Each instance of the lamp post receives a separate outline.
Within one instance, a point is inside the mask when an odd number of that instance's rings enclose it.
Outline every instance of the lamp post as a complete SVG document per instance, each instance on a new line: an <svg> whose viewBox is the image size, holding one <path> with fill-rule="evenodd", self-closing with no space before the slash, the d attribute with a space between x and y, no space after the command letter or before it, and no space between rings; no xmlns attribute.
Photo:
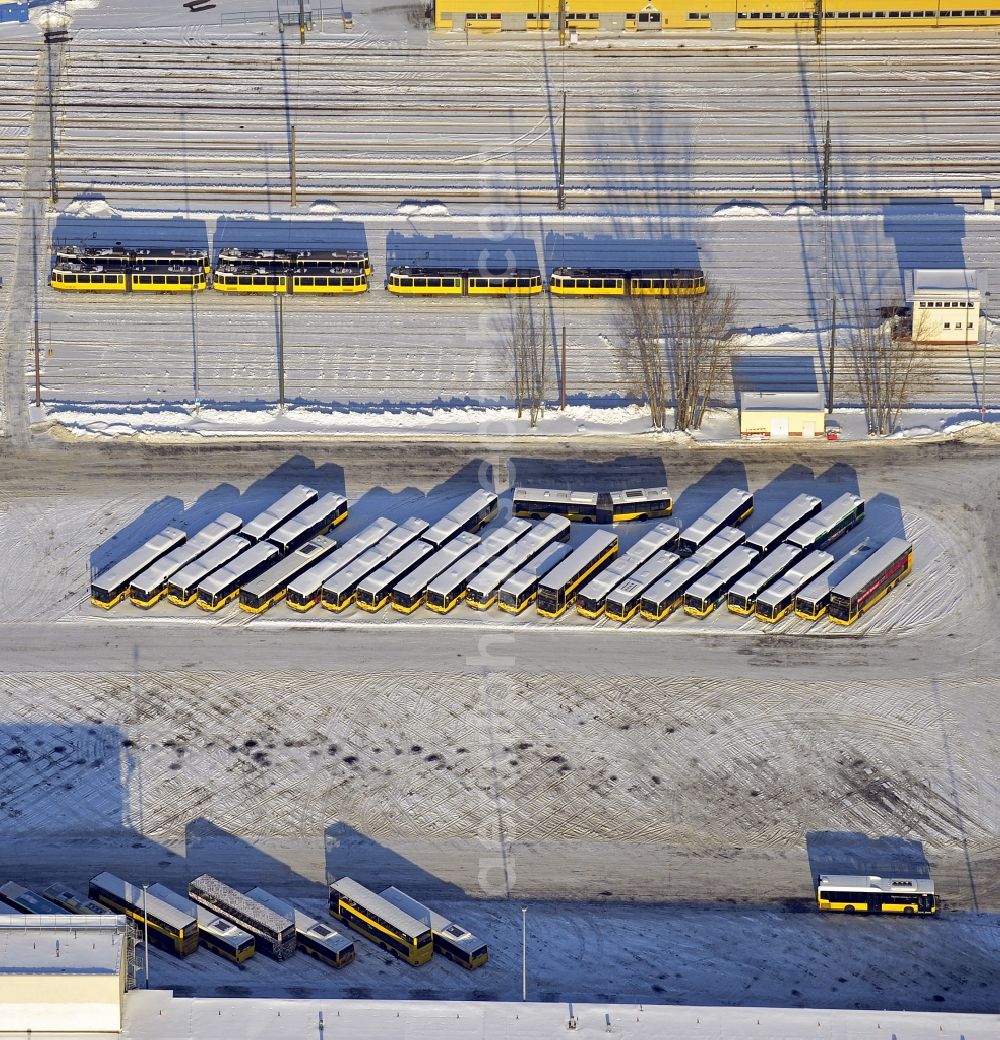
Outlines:
<svg viewBox="0 0 1000 1040"><path fill-rule="evenodd" d="M526 922L527 906L521 906L522 920L522 1002L526 1002L526 929Z"/></svg>
<svg viewBox="0 0 1000 1040"><path fill-rule="evenodd" d="M149 950L148 927L147 902L147 895L148 883L142 883L143 895L143 915L144 937L144 988L149 989Z"/></svg>

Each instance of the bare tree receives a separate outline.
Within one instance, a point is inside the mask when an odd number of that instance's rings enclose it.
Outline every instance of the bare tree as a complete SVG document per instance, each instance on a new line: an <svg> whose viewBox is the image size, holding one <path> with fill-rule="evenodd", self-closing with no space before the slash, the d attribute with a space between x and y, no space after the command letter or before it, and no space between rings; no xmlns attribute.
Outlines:
<svg viewBox="0 0 1000 1040"><path fill-rule="evenodd" d="M626 381L633 393L644 398L649 404L653 428L666 429L668 407L674 406L674 430L699 429L711 401L731 379L732 359L742 348L742 339L734 328L739 303L735 291L729 292L666 296L632 295L625 297L620 308L618 326L620 337L618 353Z"/></svg>
<svg viewBox="0 0 1000 1040"><path fill-rule="evenodd" d="M535 427L544 413L545 400L550 390L548 382L548 330L544 310L536 309L529 300L514 297L511 302L504 332L505 346L510 376L510 394L516 404L518 419L528 410L530 426Z"/></svg>
<svg viewBox="0 0 1000 1040"><path fill-rule="evenodd" d="M899 319L898 315L903 309L901 305L877 308L875 315L863 311L854 316L847 346L853 380L866 415L869 432L886 436L896 431L902 409L912 402L919 390L927 386L930 378L931 354L922 342L926 335L923 314L918 321L919 328Z"/></svg>

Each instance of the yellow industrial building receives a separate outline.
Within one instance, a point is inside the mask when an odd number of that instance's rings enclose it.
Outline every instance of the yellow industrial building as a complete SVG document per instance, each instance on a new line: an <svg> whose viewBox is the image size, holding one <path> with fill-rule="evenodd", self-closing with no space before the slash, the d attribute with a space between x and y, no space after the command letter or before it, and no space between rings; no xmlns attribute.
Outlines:
<svg viewBox="0 0 1000 1040"><path fill-rule="evenodd" d="M983 287L977 271L962 269L918 269L911 272L911 286L912 318L911 337L916 342L937 345L977 345L979 341L981 308Z"/></svg>
<svg viewBox="0 0 1000 1040"><path fill-rule="evenodd" d="M562 35L591 32L636 32L681 29L814 31L816 16L813 2L740 0L659 0L641 5L627 0L460 0L435 0L435 28L442 30L487 32L505 30L555 31ZM822 5L822 32L841 29L853 30L943 28L947 29L997 27L1000 23L1000 7L972 8L953 0L934 0L917 8L900 0L889 0L881 6L867 0L833 0Z"/></svg>
<svg viewBox="0 0 1000 1040"><path fill-rule="evenodd" d="M812 438L825 436L825 420L823 396L820 392L745 391L739 394L740 434L744 437L762 437L781 439L798 437Z"/></svg>

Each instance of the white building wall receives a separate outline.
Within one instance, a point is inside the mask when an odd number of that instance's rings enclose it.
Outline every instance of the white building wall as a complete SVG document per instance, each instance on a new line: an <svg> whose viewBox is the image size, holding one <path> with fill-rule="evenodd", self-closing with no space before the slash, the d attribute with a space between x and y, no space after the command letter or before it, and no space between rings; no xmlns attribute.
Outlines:
<svg viewBox="0 0 1000 1040"><path fill-rule="evenodd" d="M0 1038L6 1032L120 1032L122 1021L122 993L119 977L106 975L95 976L58 974L52 975L10 975L0 976Z"/></svg>

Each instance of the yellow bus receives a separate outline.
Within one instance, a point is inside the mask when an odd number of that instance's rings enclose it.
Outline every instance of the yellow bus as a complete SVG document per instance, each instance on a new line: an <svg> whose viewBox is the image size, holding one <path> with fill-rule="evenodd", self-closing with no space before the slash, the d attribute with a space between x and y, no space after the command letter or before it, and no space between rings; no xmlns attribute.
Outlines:
<svg viewBox="0 0 1000 1040"><path fill-rule="evenodd" d="M433 951L432 933L429 927L398 908L384 898L369 890L349 877L343 877L329 887L329 912L332 917L344 923L388 952L414 966L425 964L431 959Z"/></svg>
<svg viewBox="0 0 1000 1040"><path fill-rule="evenodd" d="M822 911L878 913L896 913L905 915L932 914L938 911L933 882L929 879L885 878L878 876L820 875L817 879L817 907Z"/></svg>
<svg viewBox="0 0 1000 1040"><path fill-rule="evenodd" d="M535 610L542 616L553 618L559 617L574 601L578 590L584 581L617 554L618 540L617 535L604 531L596 531L561 563L541 579L538 586Z"/></svg>

